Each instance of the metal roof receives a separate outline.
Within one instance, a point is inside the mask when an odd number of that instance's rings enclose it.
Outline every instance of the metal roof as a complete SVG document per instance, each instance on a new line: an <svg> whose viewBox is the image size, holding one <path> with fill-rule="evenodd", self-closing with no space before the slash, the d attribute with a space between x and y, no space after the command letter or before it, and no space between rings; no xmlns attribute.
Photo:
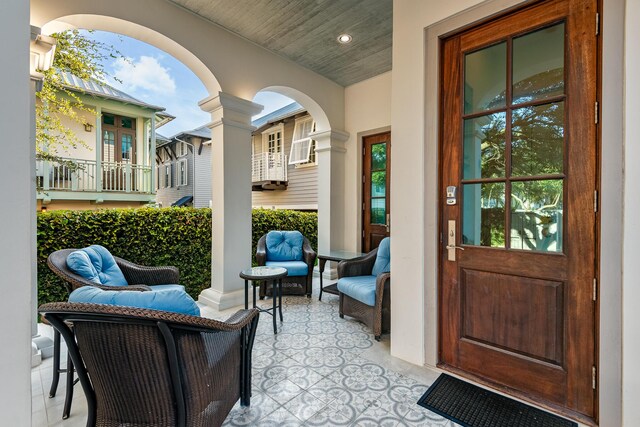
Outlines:
<svg viewBox="0 0 640 427"><path fill-rule="evenodd" d="M275 122L299 113L306 111L304 107L296 102L294 102L283 107L268 114L258 118L252 121L252 126L259 128L263 126L268 123Z"/></svg>
<svg viewBox="0 0 640 427"><path fill-rule="evenodd" d="M171 137L171 139L181 138L187 136L193 136L207 139L211 139L211 129L206 126L208 125L204 125L199 127L192 130L179 132Z"/></svg>
<svg viewBox="0 0 640 427"><path fill-rule="evenodd" d="M158 112L166 110L165 108L146 103L135 98L128 94L105 83L99 83L94 80L89 80L81 79L74 75L68 72L61 72L57 74L62 80L64 86L71 90L107 99L116 100L125 103L135 105L153 110Z"/></svg>

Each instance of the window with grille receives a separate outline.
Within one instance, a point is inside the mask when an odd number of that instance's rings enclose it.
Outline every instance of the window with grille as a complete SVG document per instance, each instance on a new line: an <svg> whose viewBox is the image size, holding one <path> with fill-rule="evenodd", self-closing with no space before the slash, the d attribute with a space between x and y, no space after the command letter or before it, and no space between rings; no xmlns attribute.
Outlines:
<svg viewBox="0 0 640 427"><path fill-rule="evenodd" d="M282 152L282 145L283 125L281 124L276 126L275 126L268 129L262 133L263 141L263 151L272 154L278 154Z"/></svg>
<svg viewBox="0 0 640 427"><path fill-rule="evenodd" d="M178 142L176 145L177 156L180 157L186 156L188 153L188 147L186 143L184 142Z"/></svg>
<svg viewBox="0 0 640 427"><path fill-rule="evenodd" d="M187 160L185 159L180 159L177 164L177 168L178 186L184 186L188 185L188 167Z"/></svg>
<svg viewBox="0 0 640 427"><path fill-rule="evenodd" d="M289 163L298 166L316 164L316 156L315 149L317 143L308 136L315 131L315 123L310 115L302 118L296 119L290 154L289 159Z"/></svg>
<svg viewBox="0 0 640 427"><path fill-rule="evenodd" d="M164 188L168 188L172 187L172 171L171 164L166 164L165 166L164 164L164 169L163 180Z"/></svg>

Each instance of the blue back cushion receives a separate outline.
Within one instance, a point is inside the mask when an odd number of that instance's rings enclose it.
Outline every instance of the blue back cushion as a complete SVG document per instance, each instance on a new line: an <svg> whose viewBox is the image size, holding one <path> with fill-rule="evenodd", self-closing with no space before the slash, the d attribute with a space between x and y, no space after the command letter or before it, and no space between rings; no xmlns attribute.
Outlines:
<svg viewBox="0 0 640 427"><path fill-rule="evenodd" d="M200 312L199 308L193 299L183 290L178 288L147 291L143 292L133 291L104 290L91 286L83 286L73 291L69 297L69 302L103 304L159 310L191 315L199 316Z"/></svg>
<svg viewBox="0 0 640 427"><path fill-rule="evenodd" d="M107 249L99 245L94 245L75 251L68 255L67 260L67 265L70 270L88 280L94 283L111 286L127 286L128 284L122 272L116 262L114 258Z"/></svg>
<svg viewBox="0 0 640 427"><path fill-rule="evenodd" d="M376 276L381 273L390 272L390 237L385 237L381 242L378 248L377 256L372 271L372 275Z"/></svg>
<svg viewBox="0 0 640 427"><path fill-rule="evenodd" d="M266 237L266 253L268 261L301 261L303 256L302 248L304 239L302 235L299 231L270 231Z"/></svg>

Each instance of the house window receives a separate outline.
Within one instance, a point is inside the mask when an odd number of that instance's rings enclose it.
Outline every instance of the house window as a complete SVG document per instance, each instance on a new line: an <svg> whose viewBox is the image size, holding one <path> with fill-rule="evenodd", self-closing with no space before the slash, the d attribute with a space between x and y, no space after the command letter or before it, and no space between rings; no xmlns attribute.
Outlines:
<svg viewBox="0 0 640 427"><path fill-rule="evenodd" d="M291 148L289 159L289 163L297 166L308 165L316 165L316 156L315 149L317 143L308 136L315 130L315 123L310 115L302 118L296 119L295 124Z"/></svg>
<svg viewBox="0 0 640 427"><path fill-rule="evenodd" d="M170 163L163 166L164 170L163 177L163 186L164 188L168 188L172 187L172 166Z"/></svg>
<svg viewBox="0 0 640 427"><path fill-rule="evenodd" d="M184 186L188 185L188 168L187 159L180 159L177 164L177 168L178 186Z"/></svg>
<svg viewBox="0 0 640 427"><path fill-rule="evenodd" d="M263 152L266 152L270 154L278 154L282 152L282 145L283 125L282 124L275 126L268 129L262 133L263 141Z"/></svg>
<svg viewBox="0 0 640 427"><path fill-rule="evenodd" d="M186 143L184 142L179 141L176 146L177 154L178 157L182 157L187 155L188 153L188 147Z"/></svg>

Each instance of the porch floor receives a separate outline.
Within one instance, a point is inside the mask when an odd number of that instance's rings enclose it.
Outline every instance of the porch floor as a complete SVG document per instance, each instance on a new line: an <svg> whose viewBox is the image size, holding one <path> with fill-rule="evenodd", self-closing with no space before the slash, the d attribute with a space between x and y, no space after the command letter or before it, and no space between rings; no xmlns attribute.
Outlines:
<svg viewBox="0 0 640 427"><path fill-rule="evenodd" d="M324 293L322 302L318 301L318 282L314 279L314 293L311 299L304 297L283 297L284 322L278 325L278 335L273 335L271 316L261 314L253 352L253 390L250 407L242 408L237 404L226 419L225 426L441 426L454 427L454 423L416 405L417 400L437 377L439 372L426 368L414 366L389 355L389 335L383 335L382 342L376 342L366 326L348 318L340 319L338 313L338 296ZM81 386L76 384L70 419L61 420L65 394L65 375L62 373L56 397L48 398L52 375L52 359L48 358L32 370L32 396L33 426L53 426L76 427L85 426L87 406ZM220 319L226 318L237 309L218 312L206 307L202 309L202 316ZM270 307L271 301L267 300L260 303ZM66 350L61 359L66 362Z"/></svg>

